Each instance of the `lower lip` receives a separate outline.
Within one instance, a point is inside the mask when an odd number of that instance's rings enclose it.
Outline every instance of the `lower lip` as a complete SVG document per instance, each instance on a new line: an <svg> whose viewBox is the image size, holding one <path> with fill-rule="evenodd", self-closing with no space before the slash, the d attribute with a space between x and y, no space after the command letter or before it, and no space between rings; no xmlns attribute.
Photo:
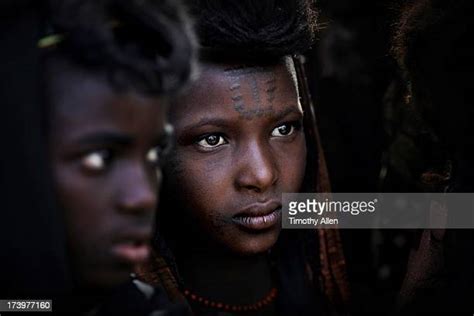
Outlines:
<svg viewBox="0 0 474 316"><path fill-rule="evenodd" d="M138 245L131 243L124 243L115 245L112 249L113 254L122 261L133 265L138 264L145 262L148 258L150 254L150 247L146 244L142 244Z"/></svg>
<svg viewBox="0 0 474 316"><path fill-rule="evenodd" d="M255 231L268 229L272 227L278 223L280 219L281 213L281 209L276 209L271 213L261 216L239 216L233 218L234 223L239 225L250 230L254 230Z"/></svg>

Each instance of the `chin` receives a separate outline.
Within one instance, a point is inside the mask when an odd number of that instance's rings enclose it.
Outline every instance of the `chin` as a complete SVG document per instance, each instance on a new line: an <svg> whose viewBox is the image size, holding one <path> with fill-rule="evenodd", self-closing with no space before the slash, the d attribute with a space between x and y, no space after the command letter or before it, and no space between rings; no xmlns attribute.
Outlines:
<svg viewBox="0 0 474 316"><path fill-rule="evenodd" d="M227 246L235 253L245 256L250 256L265 253L271 249L276 243L278 239L279 232L271 231L266 233L256 234L243 233L243 236L240 236Z"/></svg>
<svg viewBox="0 0 474 316"><path fill-rule="evenodd" d="M128 269L118 269L110 268L110 269L91 272L86 278L86 288L92 288L98 290L105 290L112 289L118 286L122 285L126 283L130 280L130 275L131 271Z"/></svg>

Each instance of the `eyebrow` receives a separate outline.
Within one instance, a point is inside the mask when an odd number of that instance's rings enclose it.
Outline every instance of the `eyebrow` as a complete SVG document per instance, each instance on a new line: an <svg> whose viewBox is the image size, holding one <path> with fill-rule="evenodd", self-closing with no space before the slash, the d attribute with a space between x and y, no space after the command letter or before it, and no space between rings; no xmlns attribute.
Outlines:
<svg viewBox="0 0 474 316"><path fill-rule="evenodd" d="M303 112L296 106L287 106L286 108L275 115L274 120L277 121L281 120L287 116L291 114L295 114L301 117L303 117Z"/></svg>
<svg viewBox="0 0 474 316"><path fill-rule="evenodd" d="M93 133L77 138L77 142L82 145L96 145L113 144L118 145L125 146L129 145L133 143L133 139L131 136L115 132L109 132L101 132Z"/></svg>
<svg viewBox="0 0 474 316"><path fill-rule="evenodd" d="M184 130L199 128L200 127L209 125L219 127L225 127L229 125L229 121L223 118L213 117L202 117L197 123L193 124L193 123L188 125L184 127Z"/></svg>
<svg viewBox="0 0 474 316"><path fill-rule="evenodd" d="M195 129L204 126L228 127L230 124L229 120L223 118L215 117L202 117L197 123L193 123L188 125L183 128L183 130ZM275 121L279 121L291 114L295 114L303 118L303 113L295 106L288 106L283 110L275 114L271 119Z"/></svg>

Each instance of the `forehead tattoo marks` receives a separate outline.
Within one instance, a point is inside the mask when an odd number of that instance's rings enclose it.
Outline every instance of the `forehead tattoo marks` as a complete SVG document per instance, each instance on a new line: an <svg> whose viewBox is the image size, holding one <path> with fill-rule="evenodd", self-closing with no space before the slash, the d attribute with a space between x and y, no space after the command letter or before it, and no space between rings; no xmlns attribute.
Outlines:
<svg viewBox="0 0 474 316"><path fill-rule="evenodd" d="M229 68L225 70L225 74L229 78L230 86L229 88L232 94L231 99L235 110L239 113L241 117L250 120L256 117L261 117L269 114L273 112L273 102L275 98L275 93L277 89L276 84L276 77L274 71L261 67L238 67L236 68ZM245 99L242 93L242 85L246 85L250 90L251 101Z"/></svg>

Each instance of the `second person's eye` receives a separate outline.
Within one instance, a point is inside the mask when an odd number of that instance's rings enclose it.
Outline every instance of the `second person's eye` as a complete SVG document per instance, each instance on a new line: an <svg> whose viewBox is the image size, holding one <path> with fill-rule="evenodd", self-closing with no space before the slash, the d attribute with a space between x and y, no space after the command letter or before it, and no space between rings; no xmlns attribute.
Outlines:
<svg viewBox="0 0 474 316"><path fill-rule="evenodd" d="M112 154L109 150L98 150L89 153L83 156L81 160L81 165L86 169L90 171L102 171L106 168L108 163L110 162Z"/></svg>
<svg viewBox="0 0 474 316"><path fill-rule="evenodd" d="M200 140L196 143L200 146L206 148L214 148L218 147L227 143L227 142L223 136L218 134L210 134L200 138Z"/></svg>

